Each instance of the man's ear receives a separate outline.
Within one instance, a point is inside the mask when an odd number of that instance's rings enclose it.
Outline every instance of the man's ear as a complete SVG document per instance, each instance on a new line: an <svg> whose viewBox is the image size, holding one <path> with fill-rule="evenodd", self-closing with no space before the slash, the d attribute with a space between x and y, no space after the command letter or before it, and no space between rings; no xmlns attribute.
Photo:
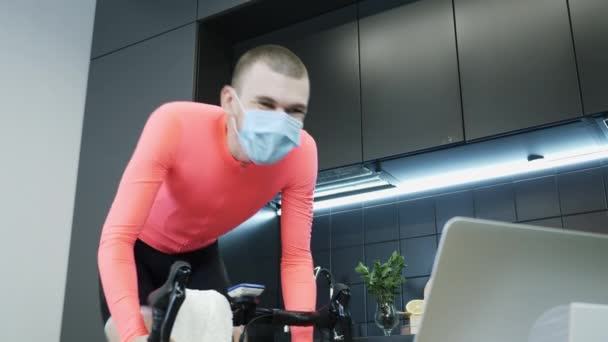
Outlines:
<svg viewBox="0 0 608 342"><path fill-rule="evenodd" d="M232 105L234 88L229 85L225 85L222 89L220 93L220 104L223 109L227 112L231 114L232 114Z"/></svg>

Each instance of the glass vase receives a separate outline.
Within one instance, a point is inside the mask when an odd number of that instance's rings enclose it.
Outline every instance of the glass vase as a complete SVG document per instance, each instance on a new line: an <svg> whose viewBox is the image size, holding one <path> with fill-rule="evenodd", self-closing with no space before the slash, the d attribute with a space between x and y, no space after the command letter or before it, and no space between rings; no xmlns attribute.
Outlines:
<svg viewBox="0 0 608 342"><path fill-rule="evenodd" d="M375 324L383 331L385 336L390 336L393 330L399 323L399 317L394 305L391 300L391 302L377 302L376 305L375 320Z"/></svg>

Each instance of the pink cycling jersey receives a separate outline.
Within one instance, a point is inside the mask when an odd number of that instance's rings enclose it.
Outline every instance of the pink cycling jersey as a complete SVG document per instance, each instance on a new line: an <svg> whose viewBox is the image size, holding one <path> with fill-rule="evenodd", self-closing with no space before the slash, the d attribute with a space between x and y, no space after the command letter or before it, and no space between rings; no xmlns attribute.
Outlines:
<svg viewBox="0 0 608 342"><path fill-rule="evenodd" d="M314 310L316 293L310 247L313 193L317 175L317 149L313 138L302 129L300 146L291 151L284 159L273 165L244 165L233 157L227 145L227 116L221 107L193 102L171 102L161 106L152 113L146 123L133 154L123 174L115 197L103 227L98 254L98 263L102 284L111 314L116 325L121 341L129 341L148 333L141 316L133 249L136 239L140 239L147 244L165 253L185 252L205 247L252 216L281 191L282 197L281 238L282 251L281 266L282 291L286 310ZM292 334L293 341L312 341L312 327L293 327Z"/></svg>

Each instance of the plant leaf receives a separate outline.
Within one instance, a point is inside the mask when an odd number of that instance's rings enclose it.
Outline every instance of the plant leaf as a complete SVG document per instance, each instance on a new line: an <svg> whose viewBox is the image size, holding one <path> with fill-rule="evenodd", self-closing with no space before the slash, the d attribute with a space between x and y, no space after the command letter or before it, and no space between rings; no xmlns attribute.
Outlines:
<svg viewBox="0 0 608 342"><path fill-rule="evenodd" d="M387 261L384 263L378 260L373 261L371 269L366 266L361 262L358 263L355 270L363 280L368 292L379 301L387 301L392 303L399 292L401 285L405 283L406 279L401 273L406 266L404 257L395 250L391 254Z"/></svg>

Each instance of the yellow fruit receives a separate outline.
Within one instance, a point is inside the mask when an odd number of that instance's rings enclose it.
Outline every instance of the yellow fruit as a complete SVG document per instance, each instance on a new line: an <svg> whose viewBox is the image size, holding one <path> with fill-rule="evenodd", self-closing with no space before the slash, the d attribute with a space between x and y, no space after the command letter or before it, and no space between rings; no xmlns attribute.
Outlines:
<svg viewBox="0 0 608 342"><path fill-rule="evenodd" d="M411 315L422 315L424 312L424 300L412 300L406 304L406 312L410 314Z"/></svg>

